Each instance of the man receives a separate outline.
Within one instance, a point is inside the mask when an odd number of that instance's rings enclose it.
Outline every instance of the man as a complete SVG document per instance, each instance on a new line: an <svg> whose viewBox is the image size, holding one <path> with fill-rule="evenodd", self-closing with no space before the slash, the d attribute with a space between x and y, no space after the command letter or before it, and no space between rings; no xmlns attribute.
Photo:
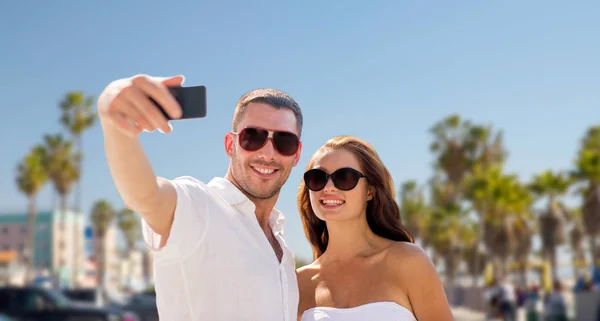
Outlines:
<svg viewBox="0 0 600 321"><path fill-rule="evenodd" d="M170 180L156 176L138 138L141 132L158 130L168 134L172 129L166 119L148 98L153 98L173 118L181 117L181 108L167 90L166 86L180 86L183 82L183 76L161 79L141 75L112 82L99 97L98 110L104 134L106 154L114 183L126 206L141 215L145 242L154 254L155 284L160 319L177 321L196 320L295 320L297 316L298 292L295 271L295 259L282 237L285 217L274 208L281 188L300 158L301 144L302 113L297 103L285 93L271 89L254 90L241 97L234 112L231 132L225 134L224 147L230 159L226 177L215 178L208 183L186 176Z"/></svg>
<svg viewBox="0 0 600 321"><path fill-rule="evenodd" d="M499 299L499 309L503 316L503 320L508 321L516 321L517 305L517 300L515 287L510 277L505 275L499 287L500 294Z"/></svg>

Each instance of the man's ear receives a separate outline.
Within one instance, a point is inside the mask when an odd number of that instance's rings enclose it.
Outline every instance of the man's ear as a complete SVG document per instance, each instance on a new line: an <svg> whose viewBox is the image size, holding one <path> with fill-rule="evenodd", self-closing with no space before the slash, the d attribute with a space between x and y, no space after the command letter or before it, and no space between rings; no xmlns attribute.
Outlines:
<svg viewBox="0 0 600 321"><path fill-rule="evenodd" d="M229 132L225 135L224 140L224 147L226 152L230 159L232 156L234 145L234 140L235 138L233 133Z"/></svg>
<svg viewBox="0 0 600 321"><path fill-rule="evenodd" d="M295 167L298 163L300 159L301 155L302 148L302 144L300 141L299 145L298 150L295 155L295 158L293 163L293 167Z"/></svg>

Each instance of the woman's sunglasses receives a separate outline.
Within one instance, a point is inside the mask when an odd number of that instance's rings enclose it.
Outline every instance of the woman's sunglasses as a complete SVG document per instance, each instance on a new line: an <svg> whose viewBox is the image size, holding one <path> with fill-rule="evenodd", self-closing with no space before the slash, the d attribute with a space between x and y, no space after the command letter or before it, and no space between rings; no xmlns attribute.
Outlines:
<svg viewBox="0 0 600 321"><path fill-rule="evenodd" d="M312 169L304 173L304 180L307 187L313 191L321 191L327 184L329 178L331 178L335 187L340 190L345 191L351 190L355 188L361 178L365 176L360 172L352 168L341 168L330 174L320 169Z"/></svg>
<svg viewBox="0 0 600 321"><path fill-rule="evenodd" d="M247 151L257 151L266 145L267 141L271 138L275 149L283 156L292 156L297 152L300 142L298 136L293 133L281 131L270 131L265 129L253 127L247 127L238 133L234 132L232 133L238 135L240 147Z"/></svg>

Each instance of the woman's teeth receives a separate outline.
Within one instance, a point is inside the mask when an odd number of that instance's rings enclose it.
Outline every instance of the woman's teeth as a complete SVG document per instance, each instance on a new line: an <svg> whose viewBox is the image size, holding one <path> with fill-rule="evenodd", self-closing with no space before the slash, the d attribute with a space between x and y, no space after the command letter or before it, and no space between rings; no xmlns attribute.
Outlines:
<svg viewBox="0 0 600 321"><path fill-rule="evenodd" d="M321 202L325 205L340 205L344 203L344 201L340 200L322 200Z"/></svg>

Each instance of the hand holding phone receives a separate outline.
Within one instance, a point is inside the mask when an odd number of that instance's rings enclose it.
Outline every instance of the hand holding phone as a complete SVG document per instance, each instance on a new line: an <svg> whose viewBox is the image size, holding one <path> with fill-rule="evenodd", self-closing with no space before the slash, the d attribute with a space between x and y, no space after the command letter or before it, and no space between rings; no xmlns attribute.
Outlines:
<svg viewBox="0 0 600 321"><path fill-rule="evenodd" d="M189 119L202 118L206 117L207 111L207 103L206 86L193 86L187 87L175 86L173 87L167 87L181 108L182 114L181 118L174 119L168 115L162 106L152 99L152 102L156 104L167 119L170 120Z"/></svg>
<svg viewBox="0 0 600 321"><path fill-rule="evenodd" d="M104 89L98 100L98 113L103 123L112 125L129 135L135 136L144 131L150 131L159 130L164 133L169 133L172 128L168 120L201 118L206 116L206 90L205 86L182 87L183 81L183 76L176 76L167 78L161 77L153 77L145 75L138 75L133 77L120 79L112 82Z"/></svg>

